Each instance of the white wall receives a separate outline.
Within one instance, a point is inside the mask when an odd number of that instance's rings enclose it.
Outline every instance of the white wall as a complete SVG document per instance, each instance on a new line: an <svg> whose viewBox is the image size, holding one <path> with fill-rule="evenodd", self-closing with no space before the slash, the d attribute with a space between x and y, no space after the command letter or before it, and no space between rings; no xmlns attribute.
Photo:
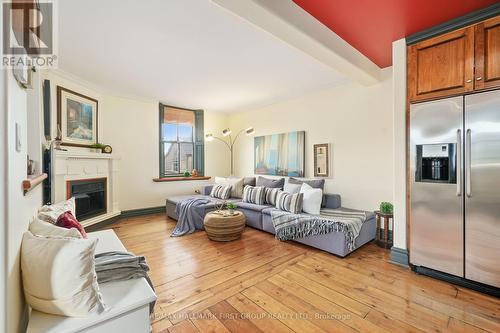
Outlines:
<svg viewBox="0 0 500 333"><path fill-rule="evenodd" d="M406 249L406 235L407 231L406 218L406 126L406 105L407 101L406 86L406 43L405 39L401 39L393 43L392 49L393 61L393 137L394 153L393 157L394 179L394 186L393 190L394 202L394 246L401 249Z"/></svg>
<svg viewBox="0 0 500 333"><path fill-rule="evenodd" d="M39 108L30 110L30 127L28 127L28 96L27 91L21 88L14 79L11 71L7 71L7 89L8 93L7 112L7 138L6 142L7 158L7 266L7 297L8 301L7 312L7 332L18 332L23 331L26 324L27 314L21 283L20 266L20 250L23 233L28 229L29 222L42 202L42 187L38 186L24 197L22 189L22 182L26 177L26 161L28 150L28 132L30 136L30 149L41 149L41 143L39 139L31 139L32 134L40 133ZM21 125L21 151L17 152L15 148L15 123ZM39 82L36 74L34 80L35 89L39 89Z"/></svg>
<svg viewBox="0 0 500 333"><path fill-rule="evenodd" d="M147 102L109 96L105 96L100 102L101 130L100 141L113 145L113 151L121 157L120 167L119 202L122 210L162 206L167 196L192 193L202 185L211 181L188 181L155 183L151 179L159 177L159 112L158 101ZM225 175L229 174L229 156L228 151L224 146L207 143L205 147L205 175L212 176ZM227 124L227 116L221 113L205 112L205 132L220 132Z"/></svg>
<svg viewBox="0 0 500 333"><path fill-rule="evenodd" d="M393 169L392 72L391 68L383 70L383 82L367 87L352 83L334 87L247 112L230 114L229 123L233 130L254 126L256 130L256 135L262 135L300 130L306 131L306 177L313 177L313 158L312 149L314 143L330 143L332 148L333 168L333 176L326 181L325 191L329 193L337 193L342 195L343 206L368 210L375 210L381 201L393 201ZM253 137L244 137L236 146L235 167L236 175L253 175Z"/></svg>
<svg viewBox="0 0 500 333"><path fill-rule="evenodd" d="M83 80L65 73L47 72L43 76L51 81L52 123L52 136L57 135L56 118L57 102L56 93L57 85L70 89L98 100L98 134L99 142L109 144L113 147L113 153L120 156L119 191L119 204L121 210L127 210L163 206L165 202L165 198L172 195L192 193L202 185L210 181L190 181L155 183L151 179L159 177L159 101L146 100L137 98L119 97L107 94L103 89ZM223 145L210 143L205 145L205 175L210 176L229 175L229 153ZM227 126L227 114L205 111L205 133L212 132L217 133ZM68 149L76 149L69 147L64 147Z"/></svg>

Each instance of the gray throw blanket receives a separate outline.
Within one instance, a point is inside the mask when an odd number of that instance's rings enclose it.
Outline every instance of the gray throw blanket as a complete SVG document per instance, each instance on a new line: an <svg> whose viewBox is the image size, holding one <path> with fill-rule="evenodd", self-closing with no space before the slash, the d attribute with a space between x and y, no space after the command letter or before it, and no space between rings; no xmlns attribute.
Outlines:
<svg viewBox="0 0 500 333"><path fill-rule="evenodd" d="M181 236L192 233L197 230L203 230L204 208L203 206L210 202L210 200L203 198L190 198L181 201L177 203L176 208L176 212L178 216L178 221L176 226L171 235L171 237L176 237Z"/></svg>
<svg viewBox="0 0 500 333"><path fill-rule="evenodd" d="M104 283L114 281L122 281L132 279L145 278L154 292L154 287L148 275L149 268L144 257L142 256L136 256L128 252L114 251L97 254L95 256L95 267L98 283ZM155 302L150 305L150 314L153 311Z"/></svg>
<svg viewBox="0 0 500 333"><path fill-rule="evenodd" d="M305 237L325 234L333 232L342 232L345 236L347 246L350 251L354 250L355 246L355 240L359 234L363 223L366 219L366 214L363 212L356 212L337 209L322 209L320 215L294 214L285 211L277 210L271 211L272 221L276 232L275 237L279 240L292 240Z"/></svg>

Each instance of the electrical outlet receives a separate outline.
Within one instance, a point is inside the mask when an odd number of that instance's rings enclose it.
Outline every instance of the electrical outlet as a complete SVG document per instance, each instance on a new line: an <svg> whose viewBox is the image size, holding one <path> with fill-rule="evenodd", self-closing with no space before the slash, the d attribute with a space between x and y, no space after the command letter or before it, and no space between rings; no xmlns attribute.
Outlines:
<svg viewBox="0 0 500 333"><path fill-rule="evenodd" d="M22 145L21 134L22 136L21 129L21 125L18 123L16 123L15 126L15 148L17 152L21 152Z"/></svg>

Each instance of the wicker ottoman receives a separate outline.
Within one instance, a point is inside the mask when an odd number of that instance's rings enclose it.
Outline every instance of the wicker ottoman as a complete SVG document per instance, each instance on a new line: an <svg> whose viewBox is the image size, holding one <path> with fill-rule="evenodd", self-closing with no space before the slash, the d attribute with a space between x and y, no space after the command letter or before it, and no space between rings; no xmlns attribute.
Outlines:
<svg viewBox="0 0 500 333"><path fill-rule="evenodd" d="M235 240L240 238L245 226L246 219L243 213L239 211L235 211L235 215L224 215L220 213L214 212L207 213L204 219L204 227L207 234L210 239L214 241L219 241L223 242Z"/></svg>

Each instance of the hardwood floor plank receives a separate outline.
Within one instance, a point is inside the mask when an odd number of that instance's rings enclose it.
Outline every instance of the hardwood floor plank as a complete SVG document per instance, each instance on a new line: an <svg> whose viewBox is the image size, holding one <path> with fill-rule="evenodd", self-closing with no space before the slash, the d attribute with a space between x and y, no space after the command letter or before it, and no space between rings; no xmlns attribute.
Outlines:
<svg viewBox="0 0 500 333"><path fill-rule="evenodd" d="M195 326L188 320L186 320L169 328L168 327L168 332L171 333L197 333L199 332Z"/></svg>
<svg viewBox="0 0 500 333"><path fill-rule="evenodd" d="M270 234L247 227L240 240L224 243L210 241L203 231L180 237L169 237L176 224L162 213L124 219L112 226L128 250L146 258L159 300L151 317L153 333L183 332L361 332L500 332L500 300L462 287L416 274L408 269L389 263L390 252L369 243L344 259L294 242L279 242ZM350 320L338 316L331 314L346 314Z"/></svg>
<svg viewBox="0 0 500 333"><path fill-rule="evenodd" d="M270 314L239 292L238 294L234 295L227 299L227 302L230 304L244 316L247 318L264 332L285 333L289 333L293 332L292 330L278 320L271 318Z"/></svg>
<svg viewBox="0 0 500 333"><path fill-rule="evenodd" d="M201 333L228 333L230 332L217 318L210 310L207 309L195 315L191 319L191 321Z"/></svg>
<svg viewBox="0 0 500 333"><path fill-rule="evenodd" d="M253 332L260 333L264 331L262 331L250 321L242 316L237 310L228 303L226 301L222 301L210 307L209 310L216 316L218 320L222 322L224 326L228 328L230 332L252 333Z"/></svg>
<svg viewBox="0 0 500 333"><path fill-rule="evenodd" d="M255 287L250 287L241 293L243 294L259 306L264 309L275 318L279 320L295 332L327 332L314 324L305 318L303 313L299 313L283 304L259 289Z"/></svg>

